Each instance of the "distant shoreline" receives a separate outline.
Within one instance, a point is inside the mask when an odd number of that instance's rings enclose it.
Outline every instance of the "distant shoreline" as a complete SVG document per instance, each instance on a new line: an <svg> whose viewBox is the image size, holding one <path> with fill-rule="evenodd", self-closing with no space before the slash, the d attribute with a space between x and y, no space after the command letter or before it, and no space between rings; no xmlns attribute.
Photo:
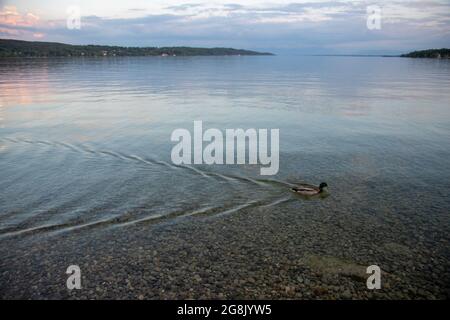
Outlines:
<svg viewBox="0 0 450 320"><path fill-rule="evenodd" d="M129 47L115 46L93 45L75 45L52 42L38 42L9 39L0 39L0 57L4 58L7 57L47 58L52 57L121 57L144 56L159 56L163 57L182 56L264 56L274 55L271 53L240 49L218 47L214 48L184 47Z"/></svg>
<svg viewBox="0 0 450 320"><path fill-rule="evenodd" d="M366 54L368 55L360 54L311 54L303 56L321 56L328 57L326 56L333 57L392 57L401 57L401 55L372 55Z"/></svg>
<svg viewBox="0 0 450 320"><path fill-rule="evenodd" d="M450 59L450 49L446 48L441 48L443 49L431 49L418 51L414 51L406 54L401 55L401 57L416 58L422 58L443 59Z"/></svg>
<svg viewBox="0 0 450 320"><path fill-rule="evenodd" d="M304 55L307 56L323 56L346 57L382 57L393 58L397 57L404 58L418 58L441 59L450 59L450 49L443 48L441 49L431 49L418 51L414 51L409 53L396 55L380 54L322 54L316 54Z"/></svg>
<svg viewBox="0 0 450 320"><path fill-rule="evenodd" d="M155 57L173 57L180 56L184 57L205 56L274 56L275 54L268 52L263 52L241 49L218 47L210 48L179 46L177 47L131 47L99 45L76 45L52 42L29 41L10 39L0 39L0 58L46 58L79 57L142 57L146 56ZM441 49L431 49L411 52L404 54L395 55L385 54L299 54L299 56L334 57L366 57L405 58L450 59L450 49L443 48Z"/></svg>

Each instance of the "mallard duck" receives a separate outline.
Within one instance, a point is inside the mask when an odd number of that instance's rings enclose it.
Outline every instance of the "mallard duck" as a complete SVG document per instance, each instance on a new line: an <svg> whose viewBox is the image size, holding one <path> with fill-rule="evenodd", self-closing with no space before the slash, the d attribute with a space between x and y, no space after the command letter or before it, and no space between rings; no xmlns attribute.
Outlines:
<svg viewBox="0 0 450 320"><path fill-rule="evenodd" d="M306 184L300 184L299 186L291 188L292 191L299 194L307 196L311 196L323 193L325 188L328 187L327 183L323 182L317 187L312 185Z"/></svg>

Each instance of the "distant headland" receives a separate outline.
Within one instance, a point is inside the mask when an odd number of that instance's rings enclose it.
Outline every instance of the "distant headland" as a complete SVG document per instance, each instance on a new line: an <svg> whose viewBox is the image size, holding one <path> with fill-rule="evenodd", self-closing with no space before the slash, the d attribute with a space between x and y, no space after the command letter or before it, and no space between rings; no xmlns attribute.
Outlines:
<svg viewBox="0 0 450 320"><path fill-rule="evenodd" d="M450 49L446 48L441 48L443 49L431 49L418 51L414 51L406 54L401 55L401 57L418 58L427 58L446 59L450 59Z"/></svg>
<svg viewBox="0 0 450 320"><path fill-rule="evenodd" d="M244 55L248 56L267 55L273 55L272 53L252 51L248 50L229 48L220 48L174 47L129 47L115 46L93 45L74 45L52 42L41 42L27 41L8 39L0 39L0 57L78 57L85 56L89 57L112 56L161 56L165 57L170 56L235 56Z"/></svg>

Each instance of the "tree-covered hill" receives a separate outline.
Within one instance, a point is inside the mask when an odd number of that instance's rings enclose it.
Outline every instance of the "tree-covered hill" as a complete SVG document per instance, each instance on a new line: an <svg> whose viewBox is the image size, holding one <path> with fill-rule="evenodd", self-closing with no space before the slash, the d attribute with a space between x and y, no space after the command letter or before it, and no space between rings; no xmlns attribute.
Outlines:
<svg viewBox="0 0 450 320"><path fill-rule="evenodd" d="M420 58L435 58L450 59L450 49L444 48L440 49L432 49L419 51L409 52L411 53L401 55L401 57Z"/></svg>
<svg viewBox="0 0 450 320"><path fill-rule="evenodd" d="M51 42L36 42L6 39L0 39L0 57L47 57L96 56L213 56L236 55L271 55L271 53L264 53L246 50L229 48L206 48L184 47L126 47L114 46L92 45L73 45Z"/></svg>

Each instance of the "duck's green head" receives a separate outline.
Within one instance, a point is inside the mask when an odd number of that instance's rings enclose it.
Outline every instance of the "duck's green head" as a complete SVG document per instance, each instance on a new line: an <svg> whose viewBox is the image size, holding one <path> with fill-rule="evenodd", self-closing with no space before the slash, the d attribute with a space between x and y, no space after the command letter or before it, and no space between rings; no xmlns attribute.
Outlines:
<svg viewBox="0 0 450 320"><path fill-rule="evenodd" d="M323 189L328 187L327 183L323 182L319 185L320 190L323 191Z"/></svg>

